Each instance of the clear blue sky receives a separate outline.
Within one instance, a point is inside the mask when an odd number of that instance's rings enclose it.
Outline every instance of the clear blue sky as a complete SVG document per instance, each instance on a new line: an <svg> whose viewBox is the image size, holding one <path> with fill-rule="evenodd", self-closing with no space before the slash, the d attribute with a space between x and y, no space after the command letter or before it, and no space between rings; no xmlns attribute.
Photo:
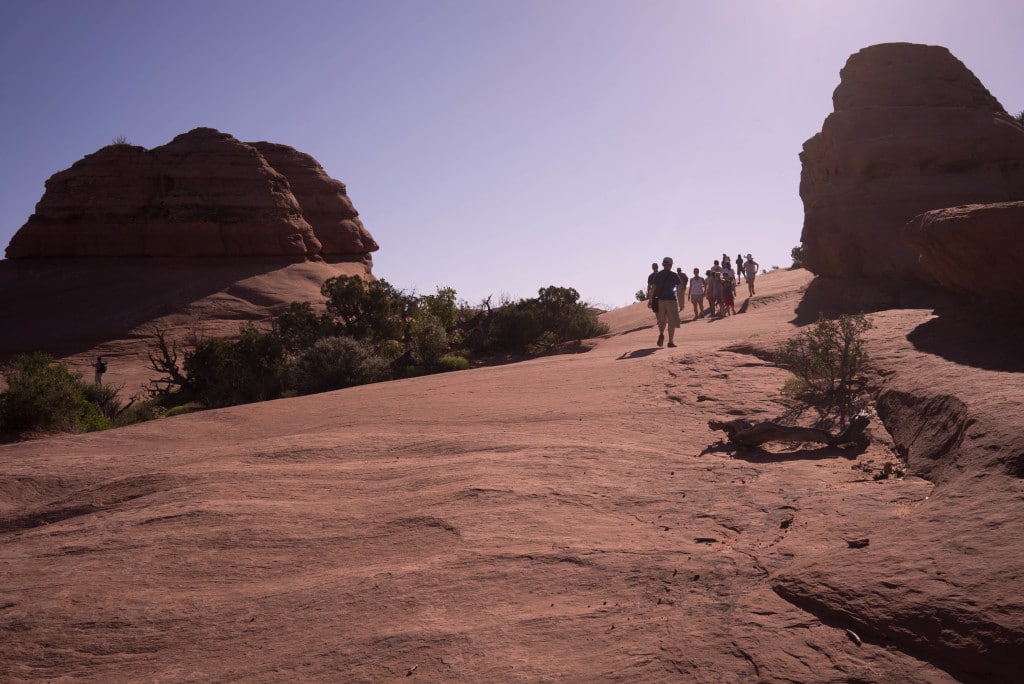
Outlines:
<svg viewBox="0 0 1024 684"><path fill-rule="evenodd" d="M4 0L0 6L0 151L0 249L31 214L48 177L120 136L151 149L196 126L211 126L245 141L265 140L287 144L314 156L330 175L342 181L380 247L373 272L399 287L424 294L451 285L466 300L532 296L544 285L574 286L587 301L608 307L629 304L654 262L669 254L688 271L725 253L752 252L763 267L788 266L804 217L798 191L801 143L820 129L847 56L871 44L899 41L944 45L973 71L1011 114L1024 110L1024 2L1017 0L445 0Z"/></svg>

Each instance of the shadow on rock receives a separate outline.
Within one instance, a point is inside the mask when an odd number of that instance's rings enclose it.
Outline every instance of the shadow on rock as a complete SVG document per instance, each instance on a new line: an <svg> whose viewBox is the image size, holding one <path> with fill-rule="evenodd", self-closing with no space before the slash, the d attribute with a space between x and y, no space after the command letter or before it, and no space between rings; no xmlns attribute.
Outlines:
<svg viewBox="0 0 1024 684"><path fill-rule="evenodd" d="M968 309L966 305L959 307L946 306L936 310L936 317L918 326L906 338L919 351L935 355L952 362L984 370L1019 373L1024 371L1024 321L1002 312Z"/></svg>
<svg viewBox="0 0 1024 684"><path fill-rule="evenodd" d="M657 347L653 348L647 348L630 351L622 354L615 360L627 360L647 357L657 351Z"/></svg>

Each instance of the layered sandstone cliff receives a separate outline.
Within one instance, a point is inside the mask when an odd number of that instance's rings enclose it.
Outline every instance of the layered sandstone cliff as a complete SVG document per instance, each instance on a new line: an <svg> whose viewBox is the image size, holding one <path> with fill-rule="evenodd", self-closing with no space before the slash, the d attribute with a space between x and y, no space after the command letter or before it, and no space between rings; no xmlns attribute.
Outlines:
<svg viewBox="0 0 1024 684"><path fill-rule="evenodd" d="M933 269L922 266L920 244L906 244L901 233L905 224L922 212L955 206L1024 200L1024 131L969 69L943 47L899 43L870 46L851 56L841 72L841 82L833 94L834 112L826 118L821 131L803 144L800 194L806 210L802 238L806 268L819 275L846 277L859 276L936 281Z"/></svg>
<svg viewBox="0 0 1024 684"><path fill-rule="evenodd" d="M8 259L63 257L281 257L298 260L328 255L366 258L379 247L361 223L342 183L330 178L313 158L284 145L240 142L232 136L210 128L197 128L151 150L123 143L107 146L51 177L33 215L12 239L5 253Z"/></svg>

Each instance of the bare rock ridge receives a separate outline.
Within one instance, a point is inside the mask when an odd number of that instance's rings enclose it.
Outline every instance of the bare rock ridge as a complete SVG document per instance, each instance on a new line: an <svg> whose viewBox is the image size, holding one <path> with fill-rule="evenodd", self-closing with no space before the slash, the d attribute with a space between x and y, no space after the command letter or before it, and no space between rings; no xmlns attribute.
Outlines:
<svg viewBox="0 0 1024 684"><path fill-rule="evenodd" d="M287 146L263 142L249 144L211 128L198 128L175 137L170 143L150 150L127 144L113 144L101 149L51 177L33 215L14 236L6 250L7 259L121 257L281 257L296 260L337 257L367 257L379 247L362 224L342 182L330 178L314 158Z"/></svg>
<svg viewBox="0 0 1024 684"><path fill-rule="evenodd" d="M928 219L904 236L904 226L921 213L953 207L1024 201L1024 127L1010 116L973 73L944 47L901 43L870 46L851 56L840 73L841 81L833 95L834 110L823 122L822 130L803 144L800 192L806 211L802 235L806 267L817 275L923 281L962 291L968 269L977 269L979 255L990 255L1006 249L1006 238L1024 234L1019 209L1016 213L972 211L971 231L990 215L1000 226L976 231L977 237L964 242L962 210L940 220Z"/></svg>

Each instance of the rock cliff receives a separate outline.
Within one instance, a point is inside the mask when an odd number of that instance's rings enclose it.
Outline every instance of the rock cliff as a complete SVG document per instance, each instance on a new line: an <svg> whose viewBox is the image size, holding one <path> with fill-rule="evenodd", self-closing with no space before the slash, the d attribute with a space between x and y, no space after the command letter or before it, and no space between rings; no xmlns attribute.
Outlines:
<svg viewBox="0 0 1024 684"><path fill-rule="evenodd" d="M904 241L901 232L907 222L922 212L965 204L994 203L1024 200L1024 131L968 68L943 47L902 43L870 46L851 56L841 72L841 82L833 93L834 112L826 118L821 131L803 145L800 193L806 211L802 239L807 269L825 276L935 280L934 274L922 266L917 249Z"/></svg>
<svg viewBox="0 0 1024 684"><path fill-rule="evenodd" d="M211 128L197 128L151 150L123 143L107 146L51 177L33 215L12 239L5 253L8 259L63 257L281 257L298 261L323 255L366 256L379 247L361 223L342 183L330 178L312 157L286 146L267 143L248 144ZM325 232L321 239L313 223Z"/></svg>

